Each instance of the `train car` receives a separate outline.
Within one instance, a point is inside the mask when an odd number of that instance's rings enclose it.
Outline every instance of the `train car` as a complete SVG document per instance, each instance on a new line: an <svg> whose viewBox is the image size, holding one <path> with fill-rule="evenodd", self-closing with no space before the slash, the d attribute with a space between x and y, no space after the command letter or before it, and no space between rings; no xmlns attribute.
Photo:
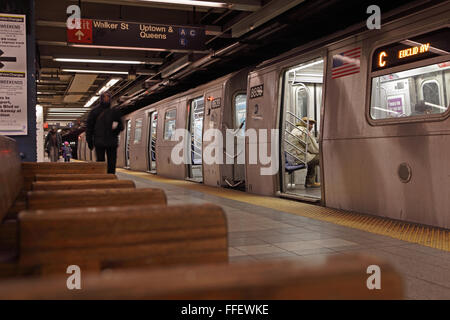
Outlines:
<svg viewBox="0 0 450 320"><path fill-rule="evenodd" d="M248 192L264 195L285 197L315 202L325 206L446 228L450 228L450 171L450 125L449 114L450 82L449 27L450 5L448 2L432 6L419 12L391 13L401 17L382 24L381 30L369 30L364 26L356 26L302 46L257 66L252 70L246 69L168 98L132 113L124 117L125 129L121 134L118 155L118 166L157 174L177 179L187 179L215 186L244 188ZM240 152L228 153L224 147L223 159L233 159L230 164L208 164L203 161L205 151L212 142L204 140L203 134L210 128L217 128L228 138L225 131L230 128L234 139L245 139L245 164L236 161ZM314 123L310 135L317 139L319 147L319 165L315 166L317 188L306 188L305 180L309 159L293 154L294 144L301 145L306 143L292 134L298 125L308 126L310 121ZM175 137L175 129L187 129L191 137L188 148L192 157L188 164L174 163L171 155L178 142ZM251 162L255 149L260 156L262 149L273 160L278 158L276 171L262 174L268 163ZM268 139L265 143L250 139L249 130L266 131ZM279 134L270 136L273 129Z"/></svg>
<svg viewBox="0 0 450 320"><path fill-rule="evenodd" d="M244 163L237 163L236 157L223 151L223 158L231 157L233 162L224 160L225 164L215 163L207 163L203 161L203 150L208 147L213 148L217 140L203 141L203 133L209 129L216 129L226 135L227 128L236 135L242 136L245 129L246 103L246 89L248 70L242 70L180 94L171 97L129 114L123 118L125 130L121 133L118 154L118 166L135 170L146 171L177 179L186 179L214 186L230 186L245 185ZM185 137L187 142L186 149L190 155L190 161L182 164L173 163L171 158L172 150L179 142L176 138L176 129L184 129L191 137Z"/></svg>
<svg viewBox="0 0 450 320"><path fill-rule="evenodd" d="M246 179L248 192L266 195L276 195L306 200L319 200L325 206L431 225L450 228L450 125L449 112L450 86L450 3L447 2L382 25L381 30L366 30L346 37L337 34L293 50L280 57L264 63L250 73L248 83L248 102L247 127L258 129L279 129L280 135L279 141L268 141L268 150L274 142L279 144L280 171L273 175L260 175L261 164L249 164L247 151ZM317 120L313 133L318 137L320 149L320 189L305 189L305 166L297 160L298 169L285 169L292 166L292 129L305 116Z"/></svg>

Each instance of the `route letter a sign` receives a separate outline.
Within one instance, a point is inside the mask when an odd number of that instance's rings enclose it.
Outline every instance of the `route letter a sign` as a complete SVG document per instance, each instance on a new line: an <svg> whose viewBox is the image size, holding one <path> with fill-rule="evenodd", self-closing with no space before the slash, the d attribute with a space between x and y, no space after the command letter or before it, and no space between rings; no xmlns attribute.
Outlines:
<svg viewBox="0 0 450 320"><path fill-rule="evenodd" d="M90 19L81 19L81 29L68 29L67 27L67 42L72 43L76 43L91 44L93 43L92 20Z"/></svg>

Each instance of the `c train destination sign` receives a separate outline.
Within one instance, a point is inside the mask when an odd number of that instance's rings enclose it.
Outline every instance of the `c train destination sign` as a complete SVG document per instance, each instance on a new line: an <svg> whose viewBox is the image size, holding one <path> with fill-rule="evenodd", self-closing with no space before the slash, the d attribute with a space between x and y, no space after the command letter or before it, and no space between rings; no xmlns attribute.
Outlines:
<svg viewBox="0 0 450 320"><path fill-rule="evenodd" d="M202 51L206 50L205 43L205 29L200 27L168 25L102 20L90 19L81 19L81 29L67 29L67 42L69 43L100 47L114 47L143 50L151 48L165 50L183 50Z"/></svg>

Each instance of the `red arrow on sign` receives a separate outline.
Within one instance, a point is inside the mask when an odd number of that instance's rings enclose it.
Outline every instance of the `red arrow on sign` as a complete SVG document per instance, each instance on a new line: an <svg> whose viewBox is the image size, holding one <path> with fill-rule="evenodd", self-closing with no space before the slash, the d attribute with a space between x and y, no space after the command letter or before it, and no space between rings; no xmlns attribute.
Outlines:
<svg viewBox="0 0 450 320"><path fill-rule="evenodd" d="M91 44L93 43L92 28L92 20L90 19L81 19L81 29L67 29L67 42L74 43L84 43Z"/></svg>

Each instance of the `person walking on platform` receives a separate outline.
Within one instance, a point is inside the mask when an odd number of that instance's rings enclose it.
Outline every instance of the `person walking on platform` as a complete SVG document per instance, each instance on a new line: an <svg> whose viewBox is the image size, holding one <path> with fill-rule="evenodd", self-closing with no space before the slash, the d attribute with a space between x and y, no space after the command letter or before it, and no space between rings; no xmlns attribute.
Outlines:
<svg viewBox="0 0 450 320"><path fill-rule="evenodd" d="M62 149L63 154L64 162L70 162L70 160L72 156L72 149L69 145L69 142L65 141L63 146Z"/></svg>
<svg viewBox="0 0 450 320"><path fill-rule="evenodd" d="M316 140L312 135L311 131L316 121L303 116L302 121L297 123L295 128L292 130L290 135L288 135L288 139L291 144L287 144L287 151L295 156L294 160L296 164L301 164L303 163L297 159L304 159L307 164L307 172L306 176L305 187L310 188L319 188L321 184L316 182L316 168L319 164L319 146Z"/></svg>
<svg viewBox="0 0 450 320"><path fill-rule="evenodd" d="M90 112L87 119L86 138L90 151L95 147L96 156L98 162L104 162L106 154L108 165L108 173L115 174L116 167L118 140L118 136L124 128L121 118L121 114L117 109L111 108L111 96L107 93L101 93L99 105Z"/></svg>
<svg viewBox="0 0 450 320"><path fill-rule="evenodd" d="M46 137L45 142L45 149L52 163L53 162L57 162L59 158L59 154L62 142L62 138L59 132L57 132L56 127L52 126Z"/></svg>

